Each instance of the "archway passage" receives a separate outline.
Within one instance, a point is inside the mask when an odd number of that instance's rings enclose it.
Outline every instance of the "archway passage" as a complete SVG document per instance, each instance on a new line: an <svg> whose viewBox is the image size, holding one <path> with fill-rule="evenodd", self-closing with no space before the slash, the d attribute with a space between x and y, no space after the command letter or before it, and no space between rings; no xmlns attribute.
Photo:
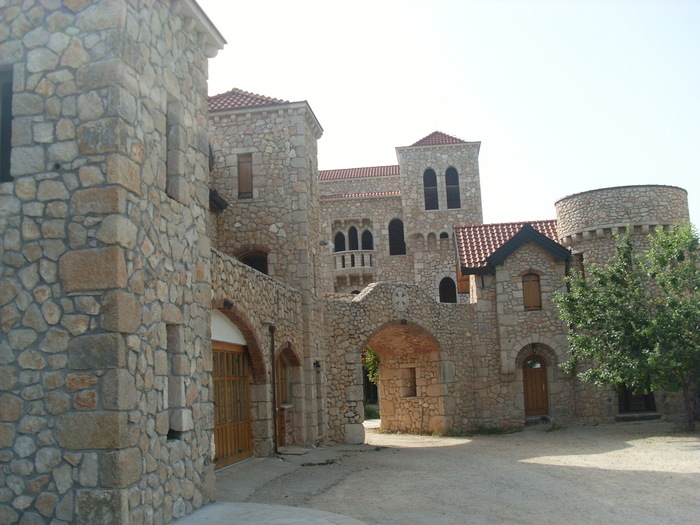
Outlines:
<svg viewBox="0 0 700 525"><path fill-rule="evenodd" d="M379 356L379 386L380 424L382 430L397 431L412 433L443 433L448 430L444 411L444 405L441 401L443 390L442 376L439 371L440 347L436 339L422 327L402 321L387 324L370 337L366 344Z"/></svg>
<svg viewBox="0 0 700 525"><path fill-rule="evenodd" d="M250 364L246 348L237 344L212 341L213 363L214 401L215 410L214 415L215 422L214 431L216 454L216 469L253 456L252 426L250 403Z"/></svg>
<svg viewBox="0 0 700 525"><path fill-rule="evenodd" d="M547 379L546 365L545 361L541 356L535 355L531 355L524 360L523 367L524 399L525 411L525 416L530 416L545 415L549 414Z"/></svg>

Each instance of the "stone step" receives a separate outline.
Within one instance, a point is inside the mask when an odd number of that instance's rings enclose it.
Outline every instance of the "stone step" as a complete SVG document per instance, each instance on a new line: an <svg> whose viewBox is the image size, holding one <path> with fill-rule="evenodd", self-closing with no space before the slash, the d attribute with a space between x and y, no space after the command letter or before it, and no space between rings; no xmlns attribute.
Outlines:
<svg viewBox="0 0 700 525"><path fill-rule="evenodd" d="M642 421L659 420L663 417L660 413L654 412L634 412L630 413L626 413L615 415L615 422L629 422Z"/></svg>

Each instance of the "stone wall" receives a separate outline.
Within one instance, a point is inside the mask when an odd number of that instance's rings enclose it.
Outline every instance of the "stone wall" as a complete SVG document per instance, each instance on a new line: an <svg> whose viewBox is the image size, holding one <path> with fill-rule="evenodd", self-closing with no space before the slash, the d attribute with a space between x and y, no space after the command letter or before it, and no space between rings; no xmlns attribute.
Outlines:
<svg viewBox="0 0 700 525"><path fill-rule="evenodd" d="M0 316L3 325L0 346L0 426L0 522L9 523L166 523L191 511L213 498L211 355L209 340L209 242L206 235L207 185L207 56L212 56L224 41L192 2L180 2L177 15L168 1L139 2L127 0L27 2L8 0L0 7L0 66L12 66L14 80L11 173L14 181L0 184Z"/></svg>
<svg viewBox="0 0 700 525"><path fill-rule="evenodd" d="M290 363L294 369L290 417L293 422L292 432L296 443L316 442L321 431L315 426L309 426L307 419L309 411L314 412L313 400L308 402L305 394L308 388L315 388L320 378L318 374L304 374L302 369L304 334L302 319L302 293L245 265L237 260L213 249L212 254L212 283L214 307L225 313L239 328L245 336L253 370L251 385L251 407L253 426L253 442L255 456L266 457L273 453L273 412L271 378L271 337L268 323L272 322L275 327L275 358L284 350L286 356L291 351L296 358ZM311 379L311 386L305 383Z"/></svg>
<svg viewBox="0 0 700 525"><path fill-rule="evenodd" d="M407 236L417 233L447 229L449 231L454 224L466 225L483 223L482 212L478 158L480 142L433 146L424 146L396 148L401 168L403 212ZM425 211L423 175L427 168L433 169L437 175L439 210ZM458 171L461 207L457 209L447 209L445 179L446 170L451 167Z"/></svg>
<svg viewBox="0 0 700 525"><path fill-rule="evenodd" d="M664 226L689 222L689 215L686 191L679 187L656 185L628 186L598 189L567 196L556 202L557 224L558 233L562 243L566 246L587 238L602 237L612 229L625 228L630 225L644 227L645 233L657 226Z"/></svg>
<svg viewBox="0 0 700 525"><path fill-rule="evenodd" d="M213 112L208 129L216 164L211 176L211 186L231 205L216 215L217 248L224 253L235 257L250 251L267 253L268 274L299 291L301 295L301 314L298 320L303 334L299 350L306 391L302 394L305 400L304 425L310 434L305 438L315 440L324 435L324 418L320 408L324 400L318 395L314 363L323 361L325 350L321 344L323 329L323 304L318 298L331 289L322 274L327 248L320 245L321 227L317 161L317 141L323 131L306 102L296 102L240 110L232 109ZM253 198L238 198L238 155L252 154L253 174Z"/></svg>
<svg viewBox="0 0 700 525"><path fill-rule="evenodd" d="M361 177L342 179L320 180L319 185L321 199L333 196L355 194L360 194L368 192L378 193L379 192L392 192L401 190L401 178L398 176L379 176L375 177Z"/></svg>

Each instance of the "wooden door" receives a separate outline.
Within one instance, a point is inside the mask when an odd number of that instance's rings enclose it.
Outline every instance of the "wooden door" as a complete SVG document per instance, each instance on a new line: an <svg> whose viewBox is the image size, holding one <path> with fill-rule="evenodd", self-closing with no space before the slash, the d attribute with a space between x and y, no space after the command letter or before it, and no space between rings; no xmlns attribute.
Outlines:
<svg viewBox="0 0 700 525"><path fill-rule="evenodd" d="M549 413L548 406L548 397L547 384L546 365L544 361L540 356L532 355L526 359L523 365L524 398L525 402L525 416L547 415Z"/></svg>
<svg viewBox="0 0 700 525"><path fill-rule="evenodd" d="M220 468L252 456L252 428L250 412L250 381L249 374L250 368L248 356L245 347L238 345L213 341L212 345L213 353L213 368L215 419L214 433L216 452L216 468Z"/></svg>

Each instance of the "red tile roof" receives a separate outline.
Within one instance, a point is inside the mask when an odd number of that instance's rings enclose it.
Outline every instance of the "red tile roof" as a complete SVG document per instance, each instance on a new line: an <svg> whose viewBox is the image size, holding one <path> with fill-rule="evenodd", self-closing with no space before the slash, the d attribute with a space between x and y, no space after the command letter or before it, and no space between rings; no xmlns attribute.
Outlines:
<svg viewBox="0 0 700 525"><path fill-rule="evenodd" d="M329 170L319 170L319 180L329 180L346 179L372 177L389 176L399 175L400 173L398 165L392 165L388 166L383 166L356 168Z"/></svg>
<svg viewBox="0 0 700 525"><path fill-rule="evenodd" d="M374 197L393 196L397 196L401 195L401 191L386 191L382 192L367 192L361 193L343 194L329 195L319 197L322 199L336 199L353 198Z"/></svg>
<svg viewBox="0 0 700 525"><path fill-rule="evenodd" d="M456 137L437 131L432 133L413 144L409 147L422 146L432 146L439 145L456 144L465 143L467 142Z"/></svg>
<svg viewBox="0 0 700 525"><path fill-rule="evenodd" d="M554 241L559 243L556 228L556 220L543 220L540 221L504 223L463 226L455 226L454 230L459 256L460 266L472 269L486 268L487 264L486 259L520 231L525 224L529 224L540 233Z"/></svg>
<svg viewBox="0 0 700 525"><path fill-rule="evenodd" d="M264 96L234 88L230 91L209 97L209 111L217 111L233 109L280 104L290 102L283 100Z"/></svg>

